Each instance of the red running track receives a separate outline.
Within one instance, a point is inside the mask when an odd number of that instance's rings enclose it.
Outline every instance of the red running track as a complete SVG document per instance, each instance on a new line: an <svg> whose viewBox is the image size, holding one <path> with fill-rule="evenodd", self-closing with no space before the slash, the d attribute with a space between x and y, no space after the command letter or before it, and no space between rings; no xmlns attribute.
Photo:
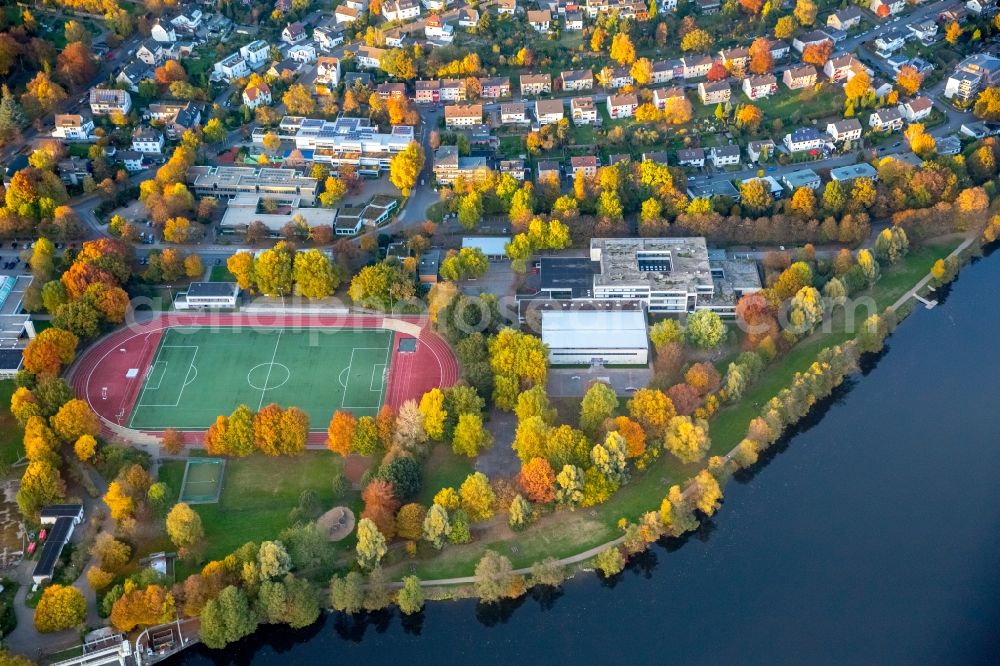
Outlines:
<svg viewBox="0 0 1000 666"><path fill-rule="evenodd" d="M386 328L383 324L385 317L378 315L345 315L195 314L171 313L143 323L129 325L104 337L82 355L70 370L69 380L76 394L87 401L104 422L106 434L117 434L108 425L126 426L148 369L164 331L169 327L186 326L228 328L278 327L293 328ZM414 336L395 330L385 403L397 409L408 399L418 399L431 388L452 386L459 380L458 364L448 344L427 327L425 317L392 317L420 327L416 352L396 352L400 339ZM325 443L325 424L312 424L311 443ZM185 440L192 444L201 442L202 432L185 432ZM133 377L126 377L130 370L136 370Z"/></svg>

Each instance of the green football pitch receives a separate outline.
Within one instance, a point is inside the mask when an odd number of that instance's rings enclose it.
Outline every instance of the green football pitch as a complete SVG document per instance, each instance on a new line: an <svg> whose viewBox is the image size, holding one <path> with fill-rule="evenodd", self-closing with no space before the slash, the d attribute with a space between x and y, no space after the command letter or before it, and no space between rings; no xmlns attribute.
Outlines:
<svg viewBox="0 0 1000 666"><path fill-rule="evenodd" d="M345 410L357 416L377 414L384 400L393 336L392 331L380 329L204 329L170 328L165 331L153 360L148 369L129 421L130 427L148 430L171 428L194 430L207 429L219 415L228 415L241 403L255 411L270 403L301 408L309 417L312 430L325 429L334 411Z"/></svg>

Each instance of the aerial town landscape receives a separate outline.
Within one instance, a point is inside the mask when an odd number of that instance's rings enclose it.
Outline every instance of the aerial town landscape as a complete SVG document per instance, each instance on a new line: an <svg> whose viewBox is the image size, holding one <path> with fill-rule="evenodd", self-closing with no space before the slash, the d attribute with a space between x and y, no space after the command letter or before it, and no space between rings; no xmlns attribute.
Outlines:
<svg viewBox="0 0 1000 666"><path fill-rule="evenodd" d="M746 525L784 459L816 448L797 442L826 428L844 446L864 442L833 429L839 409L896 363L910 364L883 396L942 382L930 369L966 343L947 344L935 325L955 326L976 283L988 284L971 308L984 329L999 318L987 277L950 284L968 271L985 271L1000 231L1000 14L995 0L25 0L0 4L0 664L276 663L285 649L307 664L356 653L385 664L404 654L429 661L464 662L491 634L531 623L549 633L607 634L552 610L589 604L638 604L638 595L677 586L677 600L698 594L664 575L712 576L732 563L698 570L692 554ZM996 663L995 623L980 652L934 653L844 639L858 652L798 650L781 640L748 661ZM578 647L579 652L548 652L543 633L517 654L583 663L637 662L651 654ZM714 663L744 660L735 645L672 660ZM915 480L874 503L930 502ZM970 448L966 461L995 475L1000 463ZM934 406L918 397L900 423L920 421ZM514 612L528 598L550 615L528 620ZM462 651L433 652L452 626ZM834 641L838 621L802 641ZM902 435L870 431L871 440L896 442ZM705 631L671 619L678 634ZM901 606L939 606L931 595ZM485 661L511 663L499 646ZM892 427L890 416L854 416ZM620 638L640 640L639 624Z"/></svg>

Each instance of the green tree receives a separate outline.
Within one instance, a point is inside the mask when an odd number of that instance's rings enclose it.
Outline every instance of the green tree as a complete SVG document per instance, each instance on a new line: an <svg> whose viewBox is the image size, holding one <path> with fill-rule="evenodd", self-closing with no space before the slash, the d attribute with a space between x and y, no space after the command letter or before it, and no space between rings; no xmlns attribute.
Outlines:
<svg viewBox="0 0 1000 666"><path fill-rule="evenodd" d="M447 510L439 504L436 503L431 505L427 513L423 522L423 538L437 549L443 548L446 540L451 530L451 526Z"/></svg>
<svg viewBox="0 0 1000 666"><path fill-rule="evenodd" d="M560 504L572 507L578 504L583 499L584 479L583 471L577 466L566 464L556 476L556 499Z"/></svg>
<svg viewBox="0 0 1000 666"><path fill-rule="evenodd" d="M685 336L684 331L677 320L673 319L664 319L651 326L649 330L649 336L655 347L659 349L671 343L683 343Z"/></svg>
<svg viewBox="0 0 1000 666"><path fill-rule="evenodd" d="M726 327L717 313L707 310L699 310L688 316L687 325L687 336L689 341L696 346L707 349L715 348L725 340L727 332Z"/></svg>
<svg viewBox="0 0 1000 666"><path fill-rule="evenodd" d="M624 569L625 563L625 559L620 549L616 546L611 546L596 555L593 560L593 566L596 570L600 571L605 578L609 578L619 573Z"/></svg>
<svg viewBox="0 0 1000 666"><path fill-rule="evenodd" d="M334 576L330 584L331 594L330 604L336 610L349 613L356 613L361 611L364 600L364 577L359 572L350 572L344 577Z"/></svg>
<svg viewBox="0 0 1000 666"><path fill-rule="evenodd" d="M204 530L200 516L186 503L177 503L166 516L166 527L168 535L173 543L180 549L189 548L200 542L204 537Z"/></svg>
<svg viewBox="0 0 1000 666"><path fill-rule="evenodd" d="M240 588L230 585L223 589L217 598L208 600L201 612L199 637L208 648L220 649L253 633L258 625L258 617L245 592Z"/></svg>
<svg viewBox="0 0 1000 666"><path fill-rule="evenodd" d="M472 191L459 199L457 210L457 217L460 224L463 228L470 230L475 229L478 225L483 215L483 204L481 194L477 191Z"/></svg>
<svg viewBox="0 0 1000 666"><path fill-rule="evenodd" d="M627 456L627 445L624 438L617 432L613 431L608 433L603 442L595 445L591 451L591 459L598 472L609 480L618 484L624 483L628 477L626 460Z"/></svg>
<svg viewBox="0 0 1000 666"><path fill-rule="evenodd" d="M402 613L408 615L418 613L422 610L424 603L424 594L418 577L412 576L405 576L402 580L402 586L397 594L397 603Z"/></svg>
<svg viewBox="0 0 1000 666"><path fill-rule="evenodd" d="M595 435L605 420L613 416L619 405L617 394L609 385L603 382L595 381L587 390L581 402L580 427L591 436Z"/></svg>
<svg viewBox="0 0 1000 666"><path fill-rule="evenodd" d="M487 550L477 564L475 571L476 580L475 585L476 592L482 602L492 603L512 596L512 588L515 581L515 576L512 565L509 559L492 550Z"/></svg>

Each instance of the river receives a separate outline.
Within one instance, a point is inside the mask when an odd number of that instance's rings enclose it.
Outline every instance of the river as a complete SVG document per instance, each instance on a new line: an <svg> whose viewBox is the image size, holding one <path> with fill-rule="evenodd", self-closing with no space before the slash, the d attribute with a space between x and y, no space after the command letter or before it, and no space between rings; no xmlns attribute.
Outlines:
<svg viewBox="0 0 1000 666"><path fill-rule="evenodd" d="M997 663L1000 655L1000 504L996 490L1000 469L997 362L994 353L1000 322L1000 256L967 266L936 309L915 311L890 338L886 353L866 363L864 376L854 377L748 475L728 484L723 508L686 541L659 544L611 583L583 574L549 598L528 597L509 607L482 609L470 601L430 604L418 620L403 622L396 612L356 620L333 614L307 630L268 629L219 653L198 646L174 660L187 665L236 662L264 665L330 663L474 663L677 663Z"/></svg>

